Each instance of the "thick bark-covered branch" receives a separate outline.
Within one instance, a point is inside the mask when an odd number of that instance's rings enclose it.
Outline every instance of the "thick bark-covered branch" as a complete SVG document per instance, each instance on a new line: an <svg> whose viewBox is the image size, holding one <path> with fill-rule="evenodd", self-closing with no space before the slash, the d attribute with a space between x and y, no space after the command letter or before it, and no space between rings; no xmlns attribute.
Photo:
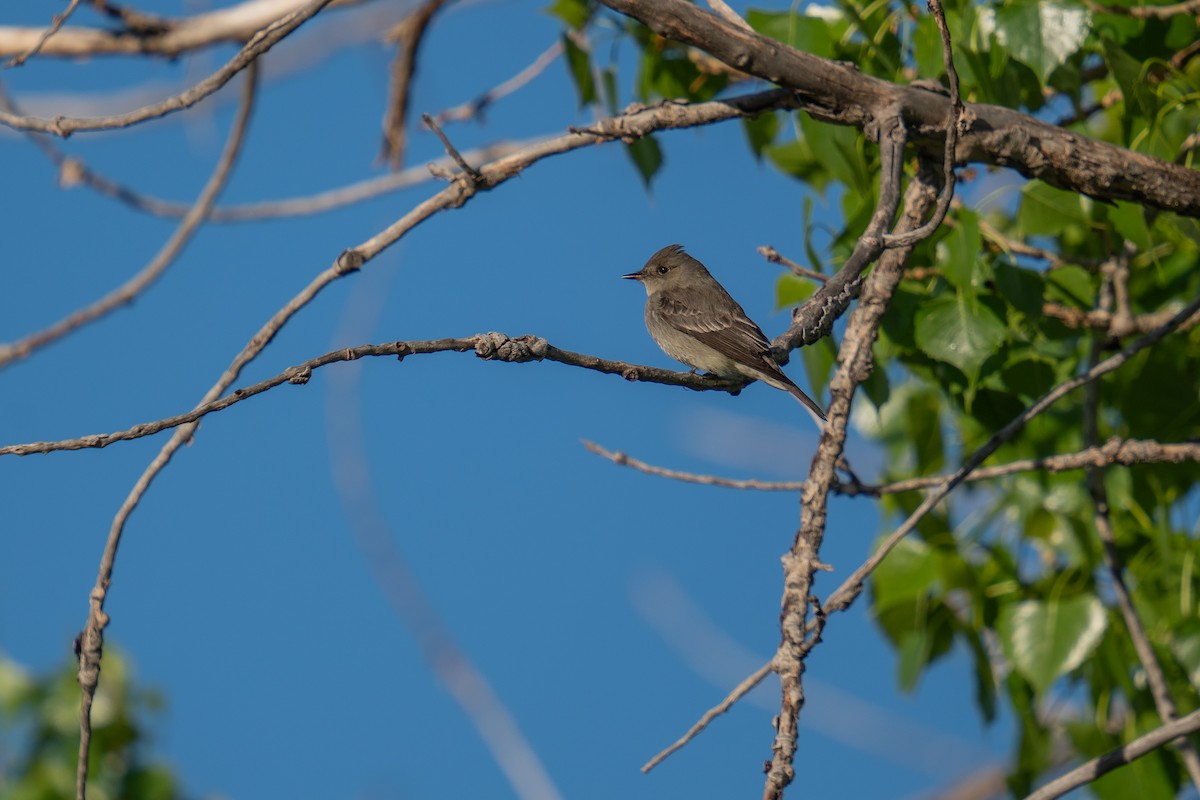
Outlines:
<svg viewBox="0 0 1200 800"><path fill-rule="evenodd" d="M702 49L734 68L796 91L802 108L816 119L860 128L872 139L879 116L900 107L913 143L940 155L947 118L951 119L949 98L939 93L892 83L860 73L854 66L822 59L731 23L684 0L601 0L606 6L641 21L661 36ZM1059 188L1107 200L1127 200L1200 218L1200 172L1049 125L1028 115L1002 107L983 104L965 104L969 127L958 140L957 163L975 162L1010 167L1030 178L1037 178Z"/></svg>

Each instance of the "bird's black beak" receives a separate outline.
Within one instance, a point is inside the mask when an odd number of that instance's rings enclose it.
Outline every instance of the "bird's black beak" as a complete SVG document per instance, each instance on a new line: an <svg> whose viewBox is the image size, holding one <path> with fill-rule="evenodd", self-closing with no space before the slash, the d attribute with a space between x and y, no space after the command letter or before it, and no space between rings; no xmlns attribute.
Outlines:
<svg viewBox="0 0 1200 800"><path fill-rule="evenodd" d="M640 281L644 279L644 274L641 272L637 272L633 273L620 276L624 279L629 279L636 280Z"/></svg>

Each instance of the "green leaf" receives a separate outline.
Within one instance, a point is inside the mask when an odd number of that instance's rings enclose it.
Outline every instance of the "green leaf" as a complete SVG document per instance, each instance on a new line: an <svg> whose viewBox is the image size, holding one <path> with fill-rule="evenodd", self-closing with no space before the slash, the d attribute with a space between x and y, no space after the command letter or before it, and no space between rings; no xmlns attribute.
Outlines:
<svg viewBox="0 0 1200 800"><path fill-rule="evenodd" d="M617 70L615 65L610 64L603 69L601 74L604 93L604 100L607 111L612 116L616 116L618 112Z"/></svg>
<svg viewBox="0 0 1200 800"><path fill-rule="evenodd" d="M761 160L766 148L773 143L780 127L778 115L774 112L769 112L760 113L757 117L743 119L743 128L745 132L752 152L757 160Z"/></svg>
<svg viewBox="0 0 1200 800"><path fill-rule="evenodd" d="M812 54L822 58L831 59L835 57L834 46L837 38L831 31L825 20L815 17L787 12L773 12L751 9L746 13L746 20L755 31L784 43L792 47Z"/></svg>
<svg viewBox="0 0 1200 800"><path fill-rule="evenodd" d="M1090 226L1090 219L1083 204L1089 202L1081 195L1056 189L1040 181L1034 180L1027 183L1021 190L1021 204L1017 218L1018 226L1022 235L1027 236L1067 234L1067 228L1074 228L1074 240L1081 241Z"/></svg>
<svg viewBox="0 0 1200 800"><path fill-rule="evenodd" d="M635 165L646 188L649 189L653 178L661 167L663 160L661 150L656 140L652 136L648 135L629 144L626 149Z"/></svg>
<svg viewBox="0 0 1200 800"><path fill-rule="evenodd" d="M1158 112L1160 102L1145 74L1146 65L1126 52L1112 40L1103 36L1101 40L1105 60L1113 77L1121 89L1128 111L1147 120L1153 120Z"/></svg>
<svg viewBox="0 0 1200 800"><path fill-rule="evenodd" d="M1035 400L1047 392L1057 381L1055 366L1052 361L1036 356L1014 358L1005 365L1000 374L1006 389L1026 400Z"/></svg>
<svg viewBox="0 0 1200 800"><path fill-rule="evenodd" d="M1001 258L993 266L994 278L1000 294L1006 302L1030 320L1035 321L1042 316L1045 287L1045 281L1038 272L1017 266Z"/></svg>
<svg viewBox="0 0 1200 800"><path fill-rule="evenodd" d="M1051 0L1020 0L1002 6L995 14L996 36L1014 57L1031 68L1044 85L1052 72L1080 49L1091 31L1091 16L1083 5L1062 3Z"/></svg>
<svg viewBox="0 0 1200 800"><path fill-rule="evenodd" d="M1081 308L1090 308L1094 306L1095 290L1093 286L1093 275L1081 267L1070 265L1048 273L1046 277L1047 299L1054 300Z"/></svg>
<svg viewBox="0 0 1200 800"><path fill-rule="evenodd" d="M948 236L937 243L938 262L946 280L957 288L972 293L981 286L989 275L982 252L982 244L977 215L968 210L964 209L956 214L956 224Z"/></svg>
<svg viewBox="0 0 1200 800"><path fill-rule="evenodd" d="M909 536L899 542L875 570L871 584L873 609L877 611L902 603L907 603L926 596L939 575L936 553L928 544L913 536Z"/></svg>
<svg viewBox="0 0 1200 800"><path fill-rule="evenodd" d="M829 171L815 157L807 142L802 139L796 139L790 142L765 147L764 152L770 162L783 173L799 179L809 184L818 191L822 191L830 179Z"/></svg>
<svg viewBox="0 0 1200 800"><path fill-rule="evenodd" d="M597 101L597 94L589 54L573 42L570 36L563 35L562 39L567 65L578 94L580 107L585 107Z"/></svg>
<svg viewBox="0 0 1200 800"><path fill-rule="evenodd" d="M1069 599L1047 601L1029 600L1004 606L1000 612L997 628L1004 651L1015 667L1031 684L1038 694L1044 694L1057 679L1079 666L1098 645L1107 626L1107 618L1100 600L1093 595L1083 595Z"/></svg>
<svg viewBox="0 0 1200 800"><path fill-rule="evenodd" d="M1006 330L1002 321L988 308L973 297L958 292L955 297L932 301L919 311L916 318L915 337L917 346L932 358L954 365L969 377L978 374L979 368L988 357L997 351L1004 340Z"/></svg>
<svg viewBox="0 0 1200 800"><path fill-rule="evenodd" d="M548 6L544 10L551 15L559 18L570 27L577 30L584 27L591 15L592 8L588 0L556 0Z"/></svg>
<svg viewBox="0 0 1200 800"><path fill-rule="evenodd" d="M789 272L781 273L776 283L775 300L775 309L778 310L792 306L798 305L808 299L815 290L814 281L803 279Z"/></svg>
<svg viewBox="0 0 1200 800"><path fill-rule="evenodd" d="M851 191L865 198L871 198L875 190L874 181L864 153L862 134L855 128L847 126L834 126L814 120L808 114L799 114L797 118L799 128L814 157Z"/></svg>
<svg viewBox="0 0 1200 800"><path fill-rule="evenodd" d="M837 357L837 350L831 337L825 337L817 342L800 350L812 392L812 396L819 398L823 395Z"/></svg>

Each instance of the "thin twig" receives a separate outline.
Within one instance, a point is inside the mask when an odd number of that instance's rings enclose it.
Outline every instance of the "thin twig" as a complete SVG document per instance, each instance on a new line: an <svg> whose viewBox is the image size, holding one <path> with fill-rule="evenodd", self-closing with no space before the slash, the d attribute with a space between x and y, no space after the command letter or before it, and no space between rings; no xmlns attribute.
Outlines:
<svg viewBox="0 0 1200 800"><path fill-rule="evenodd" d="M1113 312L1101 309L1079 309L1052 302L1043 303L1043 315L1057 320L1067 327L1085 329L1108 334L1111 338L1119 335L1128 335L1134 333L1145 333L1156 329L1164 322L1178 313L1178 305L1173 303L1158 311L1134 316L1124 321L1120 327L1116 327L1116 318ZM1183 323L1183 329L1189 329L1200 323L1200 313Z"/></svg>
<svg viewBox="0 0 1200 800"><path fill-rule="evenodd" d="M682 737L649 760L641 769L642 773L647 773L672 754L684 746L705 729L715 718L728 711L733 705L757 686L773 669L773 662L769 661L741 682L717 705L707 711Z"/></svg>
<svg viewBox="0 0 1200 800"><path fill-rule="evenodd" d="M960 127L966 128L967 120L959 91L959 79L954 66L952 45L948 28L940 0L926 0L928 9L933 16L940 34L943 57L943 65L948 77L949 87L950 109L945 128L945 140L943 152L943 187L932 216L927 222L916 229L899 235L887 234L883 237L885 247L891 248L911 246L929 237L942 223L953 199L956 182L956 151Z"/></svg>
<svg viewBox="0 0 1200 800"><path fill-rule="evenodd" d="M12 57L5 65L6 69L20 66L40 51L49 39L57 33L77 8L81 0L70 0L69 5L62 14L54 15L51 24L29 49Z"/></svg>
<svg viewBox="0 0 1200 800"><path fill-rule="evenodd" d="M211 223L239 223L323 213L427 182L433 178L428 167L423 164L310 195L251 203L214 207L206 220ZM60 184L69 187L80 183L102 195L115 199L134 209L161 217L178 218L187 214L190 205L166 200L133 190L96 172L73 156L67 156L54 147L47 135L29 134L60 168ZM470 162L482 163L513 154L534 144L546 141L548 136L521 142L501 142L465 152L462 156ZM447 156L433 161L434 169L443 170L455 163Z"/></svg>
<svg viewBox="0 0 1200 800"><path fill-rule="evenodd" d="M1123 619L1132 645L1146 677L1156 709L1162 722L1169 723L1179 719L1177 706L1125 581L1120 555L1112 528L1104 472L1096 467L1087 467L1086 482L1093 502L1095 528L1100 541L1103 560L1110 577L1115 601ZM1129 269L1128 252L1112 258L1098 300L1098 309L1111 312L1115 306L1114 320L1123 314L1128 317L1128 296L1127 285ZM1094 447L1099 443L1100 395L1098 383L1092 382L1085 387L1085 400L1083 410L1084 443ZM1200 757L1188 739L1179 739L1176 747L1194 786L1200 789ZM1089 367L1094 367L1099 360L1105 340L1099 335L1093 335L1088 358Z"/></svg>
<svg viewBox="0 0 1200 800"><path fill-rule="evenodd" d="M544 360L623 377L627 380L678 386L701 391L711 390L737 392L745 385L739 380L726 380L606 359L557 348L541 338L529 335L517 337L492 332L463 338L403 341L346 348L330 352L291 367L274 376L199 405L189 412L135 425L129 428L105 434L92 434L65 440L27 443L0 447L0 456L42 454L53 452L103 448L118 442L143 438L167 430L193 424L210 414L218 412L284 384L304 385L314 370L336 363L353 361L369 357L399 357L445 352L473 352L482 359L519 363Z"/></svg>
<svg viewBox="0 0 1200 800"><path fill-rule="evenodd" d="M1168 19L1173 16L1182 15L1195 15L1200 12L1200 0L1189 0L1169 5L1142 5L1128 6L1104 5L1086 0L1084 4L1094 11L1111 14L1128 16L1139 19Z"/></svg>
<svg viewBox="0 0 1200 800"><path fill-rule="evenodd" d="M562 54L563 46L561 41L556 41L530 64L512 77L470 101L444 110L432 116L438 124L467 121L479 115L498 100L521 89L542 73L546 68Z"/></svg>
<svg viewBox="0 0 1200 800"><path fill-rule="evenodd" d="M76 132L107 130L122 128L167 115L190 107L219 89L260 56L328 5L337 0L314 0L302 8L276 21L257 33L237 54L218 70L183 93L169 97L164 100L127 113L109 116L76 118L68 117L45 118L33 116L21 116L0 110L0 123L16 130L44 132L64 137Z"/></svg>
<svg viewBox="0 0 1200 800"><path fill-rule="evenodd" d="M1093 447L1074 453L1027 459L976 469L966 476L965 481L976 482L1019 473L1036 471L1052 473L1089 468L1101 469L1113 465L1130 466L1138 464L1200 462L1200 443L1184 443L1164 444L1150 440L1124 440L1114 436L1102 446ZM805 481L767 481L756 479L736 479L674 470L650 464L620 451L612 451L584 439L583 445L590 451L615 463L648 474L690 483L743 490L791 492L803 491ZM947 479L947 475L910 478L882 485L839 483L830 488L833 493L849 496L880 496L926 489L937 486Z"/></svg>
<svg viewBox="0 0 1200 800"><path fill-rule="evenodd" d="M241 103L222 153L213 172L197 198L169 238L151 260L133 277L92 304L76 311L46 328L11 344L0 345L0 370L14 362L28 357L35 351L67 335L129 303L159 279L179 255L208 216L219 194L225 186L241 149L253 105L258 70L256 62L252 62L246 72Z"/></svg>
<svg viewBox="0 0 1200 800"><path fill-rule="evenodd" d="M469 181L476 185L482 181L482 177L477 169L468 163L454 146L446 135L428 113L422 115L423 122L436 134L442 143L449 157L457 164Z"/></svg>
<svg viewBox="0 0 1200 800"><path fill-rule="evenodd" d="M1055 800L1074 789L1092 782L1103 775L1119 767L1126 765L1176 739L1200 731L1200 710L1197 710L1114 749L1103 755L1087 762L1046 784L1027 796L1024 800Z"/></svg>
<svg viewBox="0 0 1200 800"><path fill-rule="evenodd" d="M126 302L157 277L174 258L203 219L226 181L239 152L253 107L257 88L258 64L251 61L244 77L239 108L228 139L217 166L202 191L193 209L160 252L140 275L120 290L99 303L84 310L81 316L68 327L54 329L54 339L110 310L121 302ZM79 664L78 679L81 690L80 721L80 738L76 780L76 800L85 800L91 732L91 710L99 680L103 628L107 623L107 616L103 610L103 600L111 580L113 566L123 524L114 523L104 549L96 584L90 595L88 623L79 638ZM150 481L143 475L141 492ZM128 499L125 506L132 508Z"/></svg>
<svg viewBox="0 0 1200 800"><path fill-rule="evenodd" d="M773 246L765 245L756 249L768 262L782 265L786 267L797 277L810 279L822 283L828 282L829 276L801 265L781 255Z"/></svg>
<svg viewBox="0 0 1200 800"><path fill-rule="evenodd" d="M418 50L435 15L445 4L446 0L427 0L395 25L388 38L396 43L396 53L393 61L388 104L383 123L383 140L382 156L394 169L403 165L407 139L407 125L412 83L416 74Z"/></svg>

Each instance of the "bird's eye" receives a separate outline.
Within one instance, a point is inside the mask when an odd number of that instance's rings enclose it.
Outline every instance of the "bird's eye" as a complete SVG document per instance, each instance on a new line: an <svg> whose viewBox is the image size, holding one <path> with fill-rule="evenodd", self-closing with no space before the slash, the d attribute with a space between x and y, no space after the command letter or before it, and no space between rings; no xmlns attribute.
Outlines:
<svg viewBox="0 0 1200 800"><path fill-rule="evenodd" d="M665 274L669 271L669 267L662 265L657 268L657 271L660 275Z"/></svg>

